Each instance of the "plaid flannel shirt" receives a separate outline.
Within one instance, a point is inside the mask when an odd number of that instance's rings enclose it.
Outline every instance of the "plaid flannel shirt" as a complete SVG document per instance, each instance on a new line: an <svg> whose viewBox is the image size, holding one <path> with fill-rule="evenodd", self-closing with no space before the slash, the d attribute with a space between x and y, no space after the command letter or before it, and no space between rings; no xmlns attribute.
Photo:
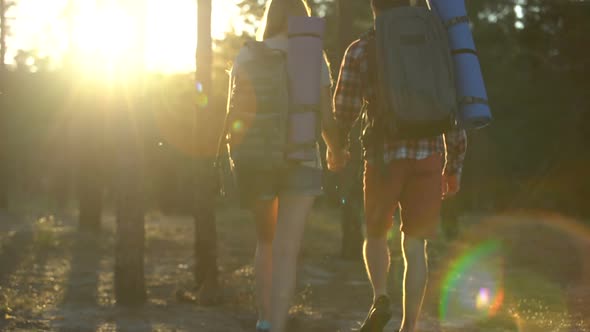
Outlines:
<svg viewBox="0 0 590 332"><path fill-rule="evenodd" d="M367 47L368 43L366 39L361 38L350 45L346 51L342 64L334 96L334 116L347 138L351 129L360 116L368 100L372 100L373 92L368 81L367 75L368 71ZM435 137L411 140L398 140L385 142L384 151L384 159L386 163L396 159L424 159L435 153L445 154L446 161L444 170L445 174L461 174L466 150L466 131L457 129ZM365 159L370 162L371 150L375 147L367 146L367 142L363 141ZM367 111L369 119L371 115L370 107Z"/></svg>

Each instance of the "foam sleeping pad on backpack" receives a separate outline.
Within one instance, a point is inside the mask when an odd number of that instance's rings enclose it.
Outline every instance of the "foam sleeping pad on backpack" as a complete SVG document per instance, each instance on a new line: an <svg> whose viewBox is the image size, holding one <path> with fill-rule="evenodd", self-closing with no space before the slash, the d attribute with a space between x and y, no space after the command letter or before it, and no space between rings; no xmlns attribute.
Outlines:
<svg viewBox="0 0 590 332"><path fill-rule="evenodd" d="M450 48L452 52L455 71L456 84L459 104L459 123L463 128L470 129L474 129L483 127L489 124L492 118L485 85L472 33L470 27L464 0L430 0L432 8L447 28Z"/></svg>
<svg viewBox="0 0 590 332"><path fill-rule="evenodd" d="M317 155L316 146L320 124L318 107L320 101L321 77L323 57L323 39L325 28L325 20L317 17L294 16L289 18L288 27L289 39L287 57L287 65L290 82L290 99L291 105L289 117L288 143L292 149L287 154L288 159L304 161L315 160Z"/></svg>

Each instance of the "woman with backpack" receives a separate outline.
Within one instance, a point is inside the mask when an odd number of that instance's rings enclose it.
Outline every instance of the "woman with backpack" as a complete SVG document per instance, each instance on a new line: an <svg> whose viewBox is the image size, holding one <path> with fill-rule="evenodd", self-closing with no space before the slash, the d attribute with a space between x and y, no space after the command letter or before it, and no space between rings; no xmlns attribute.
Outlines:
<svg viewBox="0 0 590 332"><path fill-rule="evenodd" d="M311 11L304 0L268 0L257 42L248 44L239 52L231 72L228 105L227 135L233 171L242 205L252 211L256 223L257 245L255 256L255 280L258 317L256 328L258 332L270 331L281 332L285 330L289 307L295 287L296 264L306 220L316 197L322 193L322 169L316 141L313 161L286 161L284 165L274 166L282 163L283 153L273 153L274 141L264 145L254 138L259 131L271 135L285 127L281 124L261 124L262 119L281 119L288 110L288 98L279 87L285 66L275 65L284 61L288 48L288 19L292 16L311 16ZM319 106L323 131L329 130L335 122L332 115L331 80L328 64L324 57L321 66L321 100ZM246 116L238 119L232 118L232 113L250 114L252 120Z"/></svg>

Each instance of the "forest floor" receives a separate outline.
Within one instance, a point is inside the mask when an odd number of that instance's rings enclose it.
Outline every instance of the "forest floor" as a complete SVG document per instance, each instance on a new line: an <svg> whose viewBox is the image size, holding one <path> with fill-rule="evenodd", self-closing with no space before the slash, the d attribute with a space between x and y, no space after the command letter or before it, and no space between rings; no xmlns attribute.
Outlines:
<svg viewBox="0 0 590 332"><path fill-rule="evenodd" d="M175 295L178 289L190 289L192 284L193 226L191 218L166 216L153 212L146 217L146 264L145 273L148 290L148 303L140 308L122 308L115 304L113 290L114 239L114 214L106 213L103 219L103 231L98 234L82 234L76 231L75 214L62 220L30 214L0 215L0 331L211 331L254 331L255 318L253 260L255 237L252 219L246 212L231 208L219 208L218 219L220 276L223 293L221 304L206 307L179 301ZM554 215L537 213L486 217L463 217L459 235L451 241L441 238L429 244L431 275L419 331L504 331L527 332L552 331L590 331L590 232L576 221ZM349 261L339 258L340 230L338 210L317 207L309 218L299 264L298 285L291 312L290 331L356 331L370 306L371 290L361 260ZM385 331L395 331L400 321L402 263L396 231L391 233L392 267L390 292L395 304L394 317Z"/></svg>

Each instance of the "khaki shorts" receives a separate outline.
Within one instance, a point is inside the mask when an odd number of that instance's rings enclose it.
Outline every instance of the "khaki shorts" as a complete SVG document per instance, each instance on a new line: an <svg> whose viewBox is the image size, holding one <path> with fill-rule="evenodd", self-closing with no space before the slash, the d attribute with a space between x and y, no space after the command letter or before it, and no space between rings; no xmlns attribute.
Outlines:
<svg viewBox="0 0 590 332"><path fill-rule="evenodd" d="M443 158L439 153L422 160L407 159L395 160L385 165L385 171L378 166L365 163L364 186L367 235L375 237L384 236L393 225L393 218L396 208L401 207L401 216L400 229L406 235L416 238L431 238L436 235L440 221L440 213L442 201L442 191L441 187Z"/></svg>
<svg viewBox="0 0 590 332"><path fill-rule="evenodd" d="M298 194L316 196L322 195L322 191L323 170L294 163L285 168L265 171L240 168L236 167L233 171L242 207L249 209L256 200L271 200L283 194Z"/></svg>

